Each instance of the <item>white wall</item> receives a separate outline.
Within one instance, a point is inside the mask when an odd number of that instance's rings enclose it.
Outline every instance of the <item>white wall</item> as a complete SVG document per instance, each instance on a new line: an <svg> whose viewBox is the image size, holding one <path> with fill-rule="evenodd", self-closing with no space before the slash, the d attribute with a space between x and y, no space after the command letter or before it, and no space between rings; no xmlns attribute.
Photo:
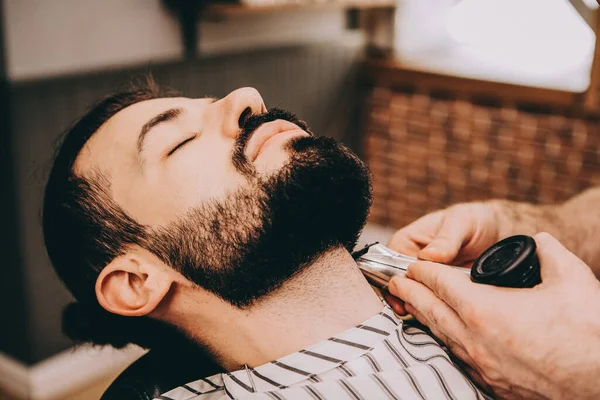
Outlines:
<svg viewBox="0 0 600 400"><path fill-rule="evenodd" d="M112 68L145 62L150 59L161 60L176 58L182 53L177 22L167 14L158 0L5 0L5 16L7 67L9 77L13 80L19 80L85 71L108 67Z"/></svg>
<svg viewBox="0 0 600 400"><path fill-rule="evenodd" d="M201 54L210 54L237 51L252 48L260 48L293 44L314 43L328 41L347 41L352 42L363 39L360 32L350 32L345 29L346 20L344 12L337 10L305 10L307 9L279 11L275 13L259 14L222 22L205 22L200 25L200 39L199 46Z"/></svg>
<svg viewBox="0 0 600 400"><path fill-rule="evenodd" d="M115 69L128 66L179 59L183 51L178 22L159 0L4 0L4 7L7 68L9 79L18 81L105 69ZM340 11L290 11L248 16L222 22L203 22L200 27L200 50L206 55L254 48L322 41L360 40L360 35L355 32L347 32L344 28L344 13Z"/></svg>

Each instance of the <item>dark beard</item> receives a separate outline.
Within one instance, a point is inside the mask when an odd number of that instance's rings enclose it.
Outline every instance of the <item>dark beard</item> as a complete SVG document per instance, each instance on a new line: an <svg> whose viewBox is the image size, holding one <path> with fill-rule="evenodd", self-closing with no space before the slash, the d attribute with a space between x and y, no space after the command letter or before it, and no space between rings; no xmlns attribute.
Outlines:
<svg viewBox="0 0 600 400"><path fill-rule="evenodd" d="M151 233L148 248L191 281L238 307L248 307L257 300L272 292L326 251L343 245L349 252L353 249L366 220L372 197L369 171L364 164L348 148L329 138L311 136L292 139L286 148L290 153L290 160L279 172L264 180L258 179L252 164L248 163L243 154L250 130L243 130L233 155L234 164L248 179L251 187L240 189L223 199L205 204L190 211L178 221ZM305 130L307 126L291 119Z"/></svg>

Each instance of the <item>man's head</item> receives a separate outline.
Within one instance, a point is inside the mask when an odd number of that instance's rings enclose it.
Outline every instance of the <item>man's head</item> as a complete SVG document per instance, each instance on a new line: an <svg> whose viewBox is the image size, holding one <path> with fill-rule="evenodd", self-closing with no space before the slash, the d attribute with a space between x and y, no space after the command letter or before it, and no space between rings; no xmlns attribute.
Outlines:
<svg viewBox="0 0 600 400"><path fill-rule="evenodd" d="M58 274L79 302L66 316L66 329L75 337L120 345L130 341L149 346L148 342L135 337L137 333L117 331L149 329L161 307L167 307L184 287L203 292L205 296L219 298L237 308L247 308L271 293L324 252L335 247L353 248L365 221L371 199L369 176L365 166L347 149L331 139L314 136L305 123L285 111L266 108L258 92L249 88L239 89L221 100L165 97L151 87L111 96L102 101L69 130L50 174L44 204L44 234L49 255ZM88 326L87 333L80 332L81 325ZM105 318L101 324L89 318Z"/></svg>

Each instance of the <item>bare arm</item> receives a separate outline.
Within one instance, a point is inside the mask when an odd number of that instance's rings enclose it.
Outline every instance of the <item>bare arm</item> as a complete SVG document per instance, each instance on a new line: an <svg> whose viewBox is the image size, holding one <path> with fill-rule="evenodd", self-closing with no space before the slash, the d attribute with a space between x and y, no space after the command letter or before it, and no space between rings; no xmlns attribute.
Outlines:
<svg viewBox="0 0 600 400"><path fill-rule="evenodd" d="M533 235L538 232L548 232L558 239L563 245L589 265L599 279L600 277L600 246L597 240L600 236L600 186L585 191L564 203L556 205L537 205L500 200L493 200L488 203L493 206L497 220L499 239L516 234L524 234Z"/></svg>

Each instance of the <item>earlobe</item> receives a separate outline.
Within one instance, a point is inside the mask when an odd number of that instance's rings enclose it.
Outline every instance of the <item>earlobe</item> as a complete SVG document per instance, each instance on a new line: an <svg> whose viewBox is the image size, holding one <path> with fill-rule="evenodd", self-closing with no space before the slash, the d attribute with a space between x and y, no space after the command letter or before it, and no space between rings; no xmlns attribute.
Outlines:
<svg viewBox="0 0 600 400"><path fill-rule="evenodd" d="M166 272L164 265L154 258L139 252L132 251L118 257L111 261L101 272L96 281L95 291L99 304L109 312L125 316L141 316L150 314L156 309L168 293L174 281L172 276Z"/></svg>

